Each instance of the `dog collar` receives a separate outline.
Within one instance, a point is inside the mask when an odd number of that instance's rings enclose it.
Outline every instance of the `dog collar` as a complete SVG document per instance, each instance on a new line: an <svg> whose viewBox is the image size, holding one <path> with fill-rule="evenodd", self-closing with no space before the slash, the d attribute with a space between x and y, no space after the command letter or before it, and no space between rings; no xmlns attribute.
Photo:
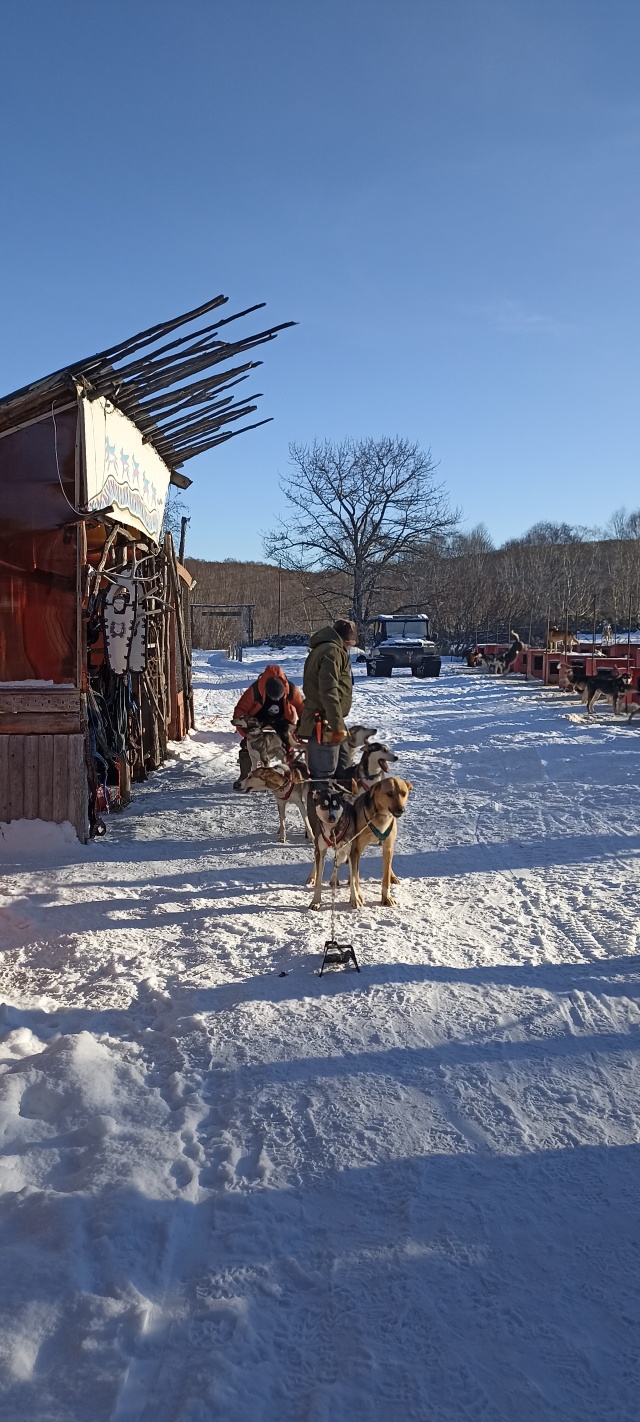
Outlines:
<svg viewBox="0 0 640 1422"><path fill-rule="evenodd" d="M366 811L364 815L366 824L372 831L380 844L387 840L393 828L394 821L393 817L391 823L385 831L381 831L367 818Z"/></svg>
<svg viewBox="0 0 640 1422"><path fill-rule="evenodd" d="M338 846L345 837L349 826L349 817L343 813L343 817L345 822L342 830L339 835L335 836L331 839L327 839L323 829L321 829L321 835L324 841L329 848L334 848Z"/></svg>

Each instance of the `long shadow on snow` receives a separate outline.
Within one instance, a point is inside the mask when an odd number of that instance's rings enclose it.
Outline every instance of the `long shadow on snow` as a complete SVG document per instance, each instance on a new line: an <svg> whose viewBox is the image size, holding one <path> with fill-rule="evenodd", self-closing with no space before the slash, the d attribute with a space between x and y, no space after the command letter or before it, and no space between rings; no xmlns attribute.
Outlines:
<svg viewBox="0 0 640 1422"><path fill-rule="evenodd" d="M635 857L640 851L640 834L613 833L606 835L564 835L555 833L547 838L528 842L516 841L483 842L449 847L445 849L408 854L398 853L394 856L394 865L402 877L426 879L480 873L489 873L554 866L560 867L597 861L607 858L622 858Z"/></svg>
<svg viewBox="0 0 640 1422"><path fill-rule="evenodd" d="M165 985L172 1001L160 1004L137 997L127 1009L62 1008L52 1012L2 1006L0 1022L5 1031L28 1026L34 1035L46 1040L55 1032L106 1034L128 1040L140 1030L141 1017L146 1015L149 1026L160 1031L177 1030L181 1018L209 1012L225 1012L249 1001L269 1001L275 1005L289 1001L319 999L355 992L360 998L376 981L381 985L390 981L451 982L461 986L467 976L470 986L490 983L493 979L474 976L481 970L423 970L395 964L399 979L390 967L329 975L321 980L311 971L307 977L287 972L286 981L273 973L242 984L225 984L215 988L184 988L178 979ZM224 1078L234 1083L234 1090L251 1092L258 1085L297 1083L359 1075L381 1075L421 1083L441 1066L487 1065L530 1061L540 1063L619 1054L627 1058L640 1052L640 1030L573 1033L567 1020L565 1033L515 1040L492 1037L445 1041L434 1045L397 1047L277 1060L224 1068ZM549 965L543 966L542 981L531 980L531 969L522 969L522 980L508 978L507 985L565 992L579 990L638 1000L640 983L606 983L603 987L590 965L577 965L574 976L563 973L561 982L549 983ZM296 967L318 967L321 960L319 953L295 961ZM623 963L629 967L629 960L615 959L616 971ZM633 970L639 972L639 958L632 958Z"/></svg>
<svg viewBox="0 0 640 1422"><path fill-rule="evenodd" d="M394 862L402 877L425 880L477 873L493 873L524 869L559 867L596 862L602 858L623 859L636 856L640 851L640 834L564 835L555 833L547 838L530 842L502 841L455 845L439 850L396 854ZM241 833L221 838L179 840L130 838L122 834L110 842L95 845L94 864L148 863L206 859L219 854L230 854L266 847L277 849L278 843L276 836L262 830L254 834ZM291 866L266 863L250 871L249 866L224 866L224 873L240 878L243 874L278 879L278 870L287 871ZM45 868L52 868L77 863L77 850L73 853L47 856ZM2 860L4 869L30 873L29 861ZM293 850L306 848L304 838L294 830L295 836L288 847ZM88 846L83 862L88 863L94 847ZM368 877L366 865L372 861L368 855L365 859L364 878ZM174 877L177 883L185 877L182 871Z"/></svg>
<svg viewBox="0 0 640 1422"><path fill-rule="evenodd" d="M630 955L578 963L506 965L466 968L408 963L368 964L363 957L364 950L358 943L356 948L361 960L361 975L352 970L327 972L320 981L312 975L321 962L321 952L292 957L288 962L286 983L278 978L276 969L241 982L222 984L214 987L185 989L177 979L166 984L169 995L187 992L186 1013L228 1011L239 1005L257 1001L279 1002L313 997L324 998L355 990L366 992L371 989L393 984L423 984L526 989L551 994L567 994L577 991L608 997L620 997L636 1001L640 998L640 955ZM626 1033L620 1035L621 1043L628 1040ZM542 1038L537 1045L543 1046L548 1039ZM281 949L282 963L287 961Z"/></svg>
<svg viewBox="0 0 640 1422"><path fill-rule="evenodd" d="M82 1241L93 1241L90 1317L78 1306L87 1282L78 1253L77 1196L21 1192L5 1200L0 1218L0 1309L12 1327L18 1307L52 1318L28 1376L7 1378L2 1396L6 1421L48 1422L52 1416L85 1422L88 1395L95 1422L149 1415L156 1422L172 1422L180 1414L252 1422L271 1416L289 1422L316 1415L318 1399L330 1394L332 1415L379 1422L403 1415L448 1422L454 1417L518 1418L518 1422L630 1422L636 1415L640 1381L636 1329L640 1298L639 1146L590 1146L509 1157L480 1154L427 1154L336 1170L326 1155L316 1159L303 1182L266 1190L249 1176L197 1203L151 1198L129 1187L82 1196ZM156 1304L153 1327L145 1330L141 1310L114 1311L113 1300L130 1294ZM24 1256L38 1239L43 1266L24 1272Z"/></svg>

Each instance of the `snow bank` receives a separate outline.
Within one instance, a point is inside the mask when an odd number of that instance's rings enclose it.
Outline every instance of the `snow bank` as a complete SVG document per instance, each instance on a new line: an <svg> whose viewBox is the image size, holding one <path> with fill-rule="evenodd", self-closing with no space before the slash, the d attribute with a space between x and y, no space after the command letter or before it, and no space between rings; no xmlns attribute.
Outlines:
<svg viewBox="0 0 640 1422"><path fill-rule="evenodd" d="M58 853L62 849L79 844L74 827L67 821L58 824L35 819L21 819L8 822L0 822L0 855L6 854L12 857L28 855L45 856Z"/></svg>
<svg viewBox="0 0 640 1422"><path fill-rule="evenodd" d="M576 701L532 683L475 677L446 664L437 683L399 675L382 684L356 671L354 720L378 726L415 788L397 837L398 908L380 907L380 851L363 859L364 910L351 914L344 882L337 893L338 936L354 943L363 972L316 975L331 913L308 914L309 851L292 816L288 845L277 842L277 813L267 796L234 796L238 740L228 722L234 703L266 661L257 651L242 664L196 652L198 727L96 844L7 864L0 904L0 1151L0 1394L6 1422L143 1422L452 1422L517 1418L532 1422L629 1422L636 1416L640 1149L640 885L639 728L602 710L589 722ZM277 657L298 681L305 652L288 649Z"/></svg>

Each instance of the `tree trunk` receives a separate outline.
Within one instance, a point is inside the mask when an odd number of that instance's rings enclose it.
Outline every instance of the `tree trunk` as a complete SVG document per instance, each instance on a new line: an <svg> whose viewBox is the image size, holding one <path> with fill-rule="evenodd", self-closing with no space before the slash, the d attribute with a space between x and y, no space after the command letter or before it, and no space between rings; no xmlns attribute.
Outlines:
<svg viewBox="0 0 640 1422"><path fill-rule="evenodd" d="M351 617L356 622L358 644L363 645L364 628L363 605L363 569L359 560L355 562L353 572L353 584Z"/></svg>

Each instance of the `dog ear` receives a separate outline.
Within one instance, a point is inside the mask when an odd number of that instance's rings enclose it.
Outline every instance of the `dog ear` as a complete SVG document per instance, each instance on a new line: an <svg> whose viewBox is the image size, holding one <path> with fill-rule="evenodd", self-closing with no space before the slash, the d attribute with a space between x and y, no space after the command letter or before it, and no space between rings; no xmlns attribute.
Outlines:
<svg viewBox="0 0 640 1422"><path fill-rule="evenodd" d="M408 781L404 781L405 785L408 792L413 791L414 787L412 783Z"/></svg>
<svg viewBox="0 0 640 1422"><path fill-rule="evenodd" d="M322 796L322 792L318 790L312 790L312 797L315 804L318 804Z"/></svg>

